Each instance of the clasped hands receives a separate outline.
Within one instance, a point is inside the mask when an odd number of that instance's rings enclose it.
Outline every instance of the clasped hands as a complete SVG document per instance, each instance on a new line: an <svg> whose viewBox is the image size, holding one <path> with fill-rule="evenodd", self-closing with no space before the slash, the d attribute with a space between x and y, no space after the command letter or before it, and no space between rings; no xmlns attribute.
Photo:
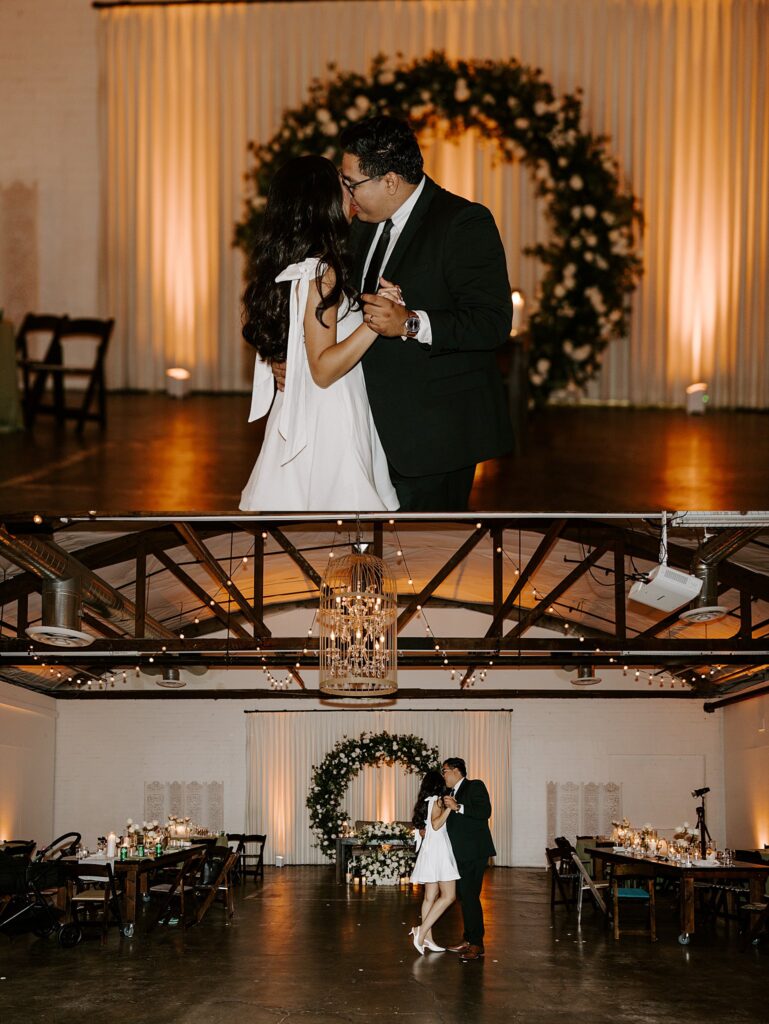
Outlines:
<svg viewBox="0 0 769 1024"><path fill-rule="evenodd" d="M452 796L448 795L443 798L444 801L444 805L452 811L458 811L459 805L455 798Z"/></svg>
<svg viewBox="0 0 769 1024"><path fill-rule="evenodd" d="M399 286L380 277L380 288L376 294L361 294L364 322L378 334L388 337L401 337L405 327L404 302ZM271 366L278 390L282 392L285 388L286 370L286 363L273 361Z"/></svg>

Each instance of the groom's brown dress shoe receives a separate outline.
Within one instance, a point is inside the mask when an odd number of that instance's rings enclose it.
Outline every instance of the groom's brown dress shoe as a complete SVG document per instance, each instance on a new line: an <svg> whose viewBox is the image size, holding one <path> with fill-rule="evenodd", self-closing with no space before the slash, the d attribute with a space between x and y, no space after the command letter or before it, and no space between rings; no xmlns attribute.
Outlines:
<svg viewBox="0 0 769 1024"><path fill-rule="evenodd" d="M447 951L462 954L470 948L470 944L466 941L463 941L458 944L446 947Z"/></svg>
<svg viewBox="0 0 769 1024"><path fill-rule="evenodd" d="M463 962L473 961L483 958L485 955L484 947L479 945L468 944L467 949L461 952L460 953L460 960Z"/></svg>

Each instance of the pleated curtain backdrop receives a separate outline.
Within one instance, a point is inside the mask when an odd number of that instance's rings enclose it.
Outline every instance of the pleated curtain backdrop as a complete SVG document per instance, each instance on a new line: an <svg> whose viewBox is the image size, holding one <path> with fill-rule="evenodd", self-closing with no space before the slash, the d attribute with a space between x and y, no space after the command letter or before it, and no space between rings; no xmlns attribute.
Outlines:
<svg viewBox="0 0 769 1024"><path fill-rule="evenodd" d="M714 405L760 407L769 403L769 349L766 324L769 287L769 109L767 94L769 0L457 0L425 3L406 0L350 0L344 3L199 4L111 9L100 12L103 114L103 290L105 311L118 318L110 369L111 386L162 388L165 368L178 362L192 370L194 387L227 390L248 388L250 357L240 339L241 256L231 247L234 222L241 216L248 140L266 141L279 126L284 111L304 101L312 77L323 77L331 60L344 69L366 71L377 53L422 57L440 47L452 58L517 59L540 67L559 93L584 88L585 127L610 135L625 178L641 199L647 220L642 244L646 273L635 303L630 337L611 346L591 397L637 404L681 404L685 387L698 378L709 381ZM469 136L458 144L427 138L428 167L444 185L489 205L498 218L508 255L511 283L534 297L538 276L537 264L520 254L524 246L547 237L547 228L527 175L517 167L494 167L492 149Z"/></svg>
<svg viewBox="0 0 769 1024"><path fill-rule="evenodd" d="M246 828L249 833L267 833L265 856L268 863L281 854L289 864L315 864L328 863L314 847L306 801L314 765L318 765L338 740L367 732L414 733L439 750L442 757L461 756L466 760L470 778L483 778L489 790L493 809L491 827L497 851L497 865L512 866L513 815L511 774L512 712L502 711L424 711L382 712L340 711L336 712L256 712L247 715L246 748ZM406 773L399 765L366 768L352 781L343 806L353 820L410 820L421 776Z"/></svg>

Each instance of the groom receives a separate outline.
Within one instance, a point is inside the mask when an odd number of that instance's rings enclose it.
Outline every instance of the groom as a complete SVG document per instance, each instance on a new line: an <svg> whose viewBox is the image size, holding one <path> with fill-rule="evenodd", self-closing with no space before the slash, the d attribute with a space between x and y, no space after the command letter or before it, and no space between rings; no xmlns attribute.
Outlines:
<svg viewBox="0 0 769 1024"><path fill-rule="evenodd" d="M496 854L488 823L491 813L491 803L485 784L480 780L468 780L464 759L453 757L443 762L442 770L445 785L451 789L451 795L444 797L445 804L451 809L446 825L460 876L458 888L464 923L463 941L448 951L457 952L463 962L478 960L485 955L483 912L480 897L484 874L489 858Z"/></svg>
<svg viewBox="0 0 769 1024"><path fill-rule="evenodd" d="M343 154L341 173L354 216L351 239L357 280L362 292L365 319L380 335L362 360L369 401L402 511L466 511L477 463L503 454L512 448L512 429L495 353L509 336L512 310L504 249L492 215L486 208L445 191L423 173L423 161L416 135L405 122L386 116L374 116L348 127L340 137ZM405 307L376 294L380 276L400 285Z"/></svg>

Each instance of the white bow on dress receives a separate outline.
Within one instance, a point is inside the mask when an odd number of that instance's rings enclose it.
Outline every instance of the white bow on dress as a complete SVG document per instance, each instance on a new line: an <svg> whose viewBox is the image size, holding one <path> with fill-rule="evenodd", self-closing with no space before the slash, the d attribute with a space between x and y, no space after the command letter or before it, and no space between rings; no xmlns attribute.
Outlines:
<svg viewBox="0 0 769 1024"><path fill-rule="evenodd" d="M308 258L301 262L289 265L275 278L276 282L292 281L289 303L289 329L286 360L286 377L282 406L278 422L278 431L286 442L286 449L281 464L286 465L307 446L306 403L307 358L304 342L304 328L303 323L310 283L317 276L318 258ZM270 363L257 355L255 363L249 422L265 416L269 410L274 398L274 380Z"/></svg>

